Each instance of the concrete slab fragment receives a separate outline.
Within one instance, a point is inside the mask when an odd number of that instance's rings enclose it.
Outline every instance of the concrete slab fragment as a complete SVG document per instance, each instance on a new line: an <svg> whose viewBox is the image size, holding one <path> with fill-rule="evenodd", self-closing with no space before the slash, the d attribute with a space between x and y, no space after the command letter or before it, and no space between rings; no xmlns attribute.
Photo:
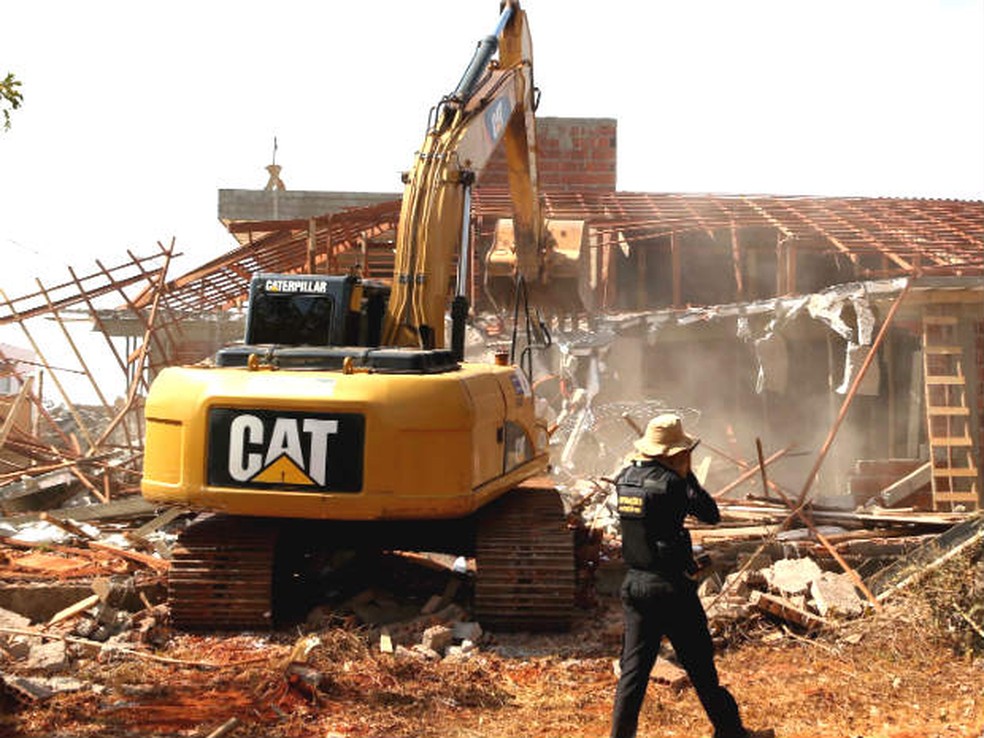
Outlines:
<svg viewBox="0 0 984 738"><path fill-rule="evenodd" d="M819 613L825 617L832 614L853 617L861 615L864 607L863 602L856 592L851 576L845 573L823 572L820 577L811 583L810 590Z"/></svg>
<svg viewBox="0 0 984 738"><path fill-rule="evenodd" d="M763 570L772 574L766 574L770 586L783 593L791 595L808 592L811 583L820 577L821 571L819 567L812 559L804 558L800 559L783 559L775 562L769 570Z"/></svg>

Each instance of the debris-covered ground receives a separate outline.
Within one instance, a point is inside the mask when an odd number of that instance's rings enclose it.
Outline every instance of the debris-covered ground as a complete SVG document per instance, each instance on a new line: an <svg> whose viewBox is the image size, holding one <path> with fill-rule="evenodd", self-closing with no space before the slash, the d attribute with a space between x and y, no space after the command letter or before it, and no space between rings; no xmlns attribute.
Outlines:
<svg viewBox="0 0 984 738"><path fill-rule="evenodd" d="M305 656L309 670L317 673L317 688L287 670L296 633L176 636L157 654L176 663L163 663L127 653L77 653L69 678L76 689L4 715L0 734L15 736L205 736L235 717L235 736L605 736L614 682L612 660L617 648L617 616L608 605L581 618L572 634L550 637L492 637L473 657L432 660L413 653L379 654L359 632L337 627L315 633L321 642ZM762 622L747 634L748 642L725 650L718 659L722 677L740 700L749 724L775 726L780 736L980 736L984 726L984 669L979 661L958 654L936 629L925 602L907 601L842 630L809 639ZM710 734L692 690L675 683L652 683L643 711L642 734L697 736Z"/></svg>
<svg viewBox="0 0 984 738"><path fill-rule="evenodd" d="M126 548L139 536L117 534L116 544L79 538L100 533L94 525L57 543L4 539L0 572L8 585L43 572L67 585L75 571L86 584L76 602L40 620L0 609L0 670L4 686L0 736L599 736L607 734L621 628L617 597L617 541L581 534L582 604L570 633L560 634L488 633L469 619L470 573L443 560L396 555L381 578L303 621L269 632L189 634L171 630L159 580L166 532L145 535L144 552ZM773 548L736 543L743 529L734 529L729 543L704 541L718 570L701 585L717 643L721 676L737 697L750 726L775 727L779 736L981 736L984 726L984 550L979 516L928 539L866 582L877 592L887 594L877 608L855 588L835 585L848 574L834 570L806 544L785 543L776 559ZM669 648L657 666L642 716L642 735L709 736L710 729ZM47 529L35 523L20 533L36 539ZM400 579L415 585L402 591Z"/></svg>

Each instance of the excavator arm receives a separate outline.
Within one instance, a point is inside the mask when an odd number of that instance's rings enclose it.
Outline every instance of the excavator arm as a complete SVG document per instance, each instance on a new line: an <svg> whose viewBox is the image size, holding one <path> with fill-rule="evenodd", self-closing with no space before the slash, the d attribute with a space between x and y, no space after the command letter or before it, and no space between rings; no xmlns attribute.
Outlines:
<svg viewBox="0 0 984 738"><path fill-rule="evenodd" d="M428 129L412 170L405 177L405 188L397 234L393 284L384 329L383 344L429 348L445 346L444 317L452 268L460 247L456 302L452 311L461 314L467 279L471 187L501 141L505 151L513 209L517 272L528 281L537 280L542 264L541 246L543 227L538 194L531 39L525 13L514 0L503 3L495 33L481 40L471 61L455 90L441 101L432 114Z"/></svg>

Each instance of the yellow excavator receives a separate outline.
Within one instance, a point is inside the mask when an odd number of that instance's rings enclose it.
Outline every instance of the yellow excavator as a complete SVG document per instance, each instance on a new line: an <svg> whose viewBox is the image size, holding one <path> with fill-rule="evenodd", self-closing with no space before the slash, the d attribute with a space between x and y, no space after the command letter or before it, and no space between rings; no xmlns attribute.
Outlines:
<svg viewBox="0 0 984 738"><path fill-rule="evenodd" d="M182 533L174 550L169 579L169 599L173 623L186 629L247 628L274 624L294 607L307 606L340 550L411 550L450 553L475 557L474 616L492 628L553 628L566 626L573 612L574 550L561 499L548 478L547 425L536 418L529 375L501 354L493 364L464 362L471 187L497 146L505 148L514 213L509 242L500 241L490 274L524 286L534 298L569 280L580 245L566 246L551 233L584 232L583 224L544 223L538 199L531 44L525 13L516 2L505 2L494 33L482 39L458 86L432 110L426 136L405 181L392 284L347 275L257 274L251 280L244 342L219 350L213 366L170 367L158 374L147 396L143 496L151 501L185 506L203 513ZM445 318L454 281L450 347L445 346Z"/></svg>

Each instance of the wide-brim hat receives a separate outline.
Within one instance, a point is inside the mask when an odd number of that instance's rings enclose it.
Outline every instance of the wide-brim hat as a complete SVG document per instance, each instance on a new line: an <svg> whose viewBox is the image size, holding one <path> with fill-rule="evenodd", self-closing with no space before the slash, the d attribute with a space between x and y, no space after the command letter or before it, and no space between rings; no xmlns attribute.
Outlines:
<svg viewBox="0 0 984 738"><path fill-rule="evenodd" d="M672 456L683 451L692 450L699 442L699 438L689 435L684 431L681 418L675 414L665 413L652 418L648 423L643 436L633 443L635 448L640 454L648 457L665 456Z"/></svg>

